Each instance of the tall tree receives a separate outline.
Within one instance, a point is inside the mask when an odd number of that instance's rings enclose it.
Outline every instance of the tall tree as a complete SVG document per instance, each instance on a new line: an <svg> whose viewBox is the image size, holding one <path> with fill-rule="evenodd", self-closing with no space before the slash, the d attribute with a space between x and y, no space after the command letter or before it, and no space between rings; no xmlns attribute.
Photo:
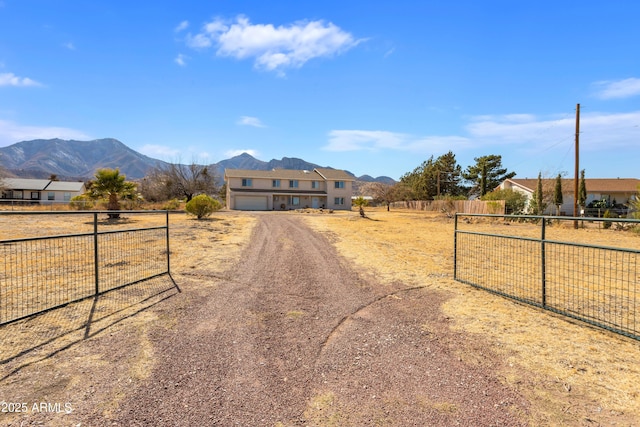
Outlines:
<svg viewBox="0 0 640 427"><path fill-rule="evenodd" d="M489 191L491 191L497 187L506 179L513 178L516 174L515 172L507 172L507 169L502 167L502 160L500 155L488 155L475 158L476 164L468 167L462 175L464 179L472 183L471 193L479 196L483 196Z"/></svg>
<svg viewBox="0 0 640 427"><path fill-rule="evenodd" d="M533 194L529 202L529 211L534 215L542 215L546 209L546 205L544 201L544 197L541 172L539 173L537 181L536 189Z"/></svg>
<svg viewBox="0 0 640 427"><path fill-rule="evenodd" d="M584 210L585 206L586 206L587 194L585 175L585 172L584 168L581 172L578 194L577 204Z"/></svg>
<svg viewBox="0 0 640 427"><path fill-rule="evenodd" d="M560 208L563 203L562 184L562 178L560 173L556 178L554 190L554 204L556 207L556 216L560 216Z"/></svg>
<svg viewBox="0 0 640 427"><path fill-rule="evenodd" d="M455 155L451 150L449 152L437 158L435 162L436 184L436 194L439 196L445 195L450 196L458 196L463 192L463 188L460 184L462 180L462 167L456 162Z"/></svg>
<svg viewBox="0 0 640 427"><path fill-rule="evenodd" d="M460 166L456 162L454 154L450 151L436 159L432 156L411 172L406 174L401 177L401 183L410 189L411 197L415 200L429 200L439 196L456 196L461 194L465 190L460 184L462 177L462 171Z"/></svg>

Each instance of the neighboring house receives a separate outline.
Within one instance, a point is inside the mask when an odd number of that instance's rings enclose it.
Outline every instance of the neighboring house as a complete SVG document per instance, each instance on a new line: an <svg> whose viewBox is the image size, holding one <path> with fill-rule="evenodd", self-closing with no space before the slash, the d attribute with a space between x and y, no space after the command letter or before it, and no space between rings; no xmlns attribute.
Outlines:
<svg viewBox="0 0 640 427"><path fill-rule="evenodd" d="M44 179L2 178L2 191L0 195L0 200L9 201L30 201L69 202L72 197L85 193L85 186L83 182L73 182L55 181Z"/></svg>
<svg viewBox="0 0 640 427"><path fill-rule="evenodd" d="M639 190L640 179L626 178L614 178L592 179L585 178L585 182L587 193L586 205L598 200L606 200L609 205L629 205L629 201L635 199ZM513 178L503 181L498 188L503 189L510 189L527 195L527 203L532 198L537 186L537 179L517 179ZM563 203L560 208L561 215L573 215L575 183L574 179L562 179L562 183ZM545 200L552 200L556 182L556 178L551 179L542 179L543 193L547 196ZM544 213L555 215L556 211L556 206L550 201Z"/></svg>
<svg viewBox="0 0 640 427"><path fill-rule="evenodd" d="M355 178L343 170L324 168L317 168L312 171L306 170L298 170L280 169L268 171L256 170L225 169L225 180L227 185L226 202L228 209L237 210L285 210L303 208L321 208L351 210L352 185Z"/></svg>

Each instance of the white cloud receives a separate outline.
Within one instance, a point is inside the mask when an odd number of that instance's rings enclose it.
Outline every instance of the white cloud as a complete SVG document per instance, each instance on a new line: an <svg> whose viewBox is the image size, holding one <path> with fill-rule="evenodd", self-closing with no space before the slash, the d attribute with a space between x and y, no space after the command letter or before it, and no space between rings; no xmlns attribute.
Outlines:
<svg viewBox="0 0 640 427"><path fill-rule="evenodd" d="M212 40L205 35L201 34L197 34L193 37L190 33L187 37L187 46L194 49L201 49L210 47L212 44Z"/></svg>
<svg viewBox="0 0 640 427"><path fill-rule="evenodd" d="M150 144L146 144L138 149L139 152L150 157L155 158L168 159L173 158L177 158L181 154L181 150L171 147L160 145Z"/></svg>
<svg viewBox="0 0 640 427"><path fill-rule="evenodd" d="M174 60L174 62L181 66L186 66L186 61L185 61L188 57L182 54L178 54L178 55Z"/></svg>
<svg viewBox="0 0 640 427"><path fill-rule="evenodd" d="M474 118L466 127L475 145L518 145L538 148L552 145L565 141L572 141L575 136L575 115L570 114L563 116L544 117L526 116L528 120L514 121L513 115L505 116L482 116ZM637 142L640 138L640 111L625 113L605 113L593 112L581 114L580 123L580 146L585 149L596 150L604 149L609 150L615 147L637 147Z"/></svg>
<svg viewBox="0 0 640 427"><path fill-rule="evenodd" d="M19 77L11 73L0 73L0 86L41 86L41 84L29 78L23 77Z"/></svg>
<svg viewBox="0 0 640 427"><path fill-rule="evenodd" d="M330 151L366 151L393 150L423 153L443 152L468 146L469 142L468 138L457 136L430 136L420 137L407 134L385 131L349 130L334 130L329 133L329 143L323 149Z"/></svg>
<svg viewBox="0 0 640 427"><path fill-rule="evenodd" d="M13 144L17 142L36 139L51 139L56 138L65 139L88 140L93 139L83 132L75 129L60 127L32 126L27 126L4 120L0 120L0 146L5 146Z"/></svg>
<svg viewBox="0 0 640 427"><path fill-rule="evenodd" d="M64 47L69 50L76 50L76 49L75 45L71 42L66 42L68 43L64 43L63 46Z"/></svg>
<svg viewBox="0 0 640 427"><path fill-rule="evenodd" d="M186 20L185 20L181 22L175 27L174 32L180 32L188 28L189 26L189 22Z"/></svg>
<svg viewBox="0 0 640 427"><path fill-rule="evenodd" d="M259 118L248 116L242 116L237 122L238 125L242 125L255 127L262 128L266 127L261 121Z"/></svg>
<svg viewBox="0 0 640 427"><path fill-rule="evenodd" d="M358 45L362 40L357 40L350 34L332 23L326 23L322 21L301 21L285 26L276 27L271 24L251 24L248 18L239 15L233 23L228 23L221 19L217 19L204 25L202 31L195 35L188 34L186 41L188 46L196 49L207 48L215 45L217 48L216 55L233 57L239 59L254 58L254 66L259 69L276 72L282 76L286 68L299 68L312 58L328 57L342 53Z"/></svg>
<svg viewBox="0 0 640 427"><path fill-rule="evenodd" d="M624 80L612 81L604 81L596 82L592 85L595 89L595 97L602 99L627 98L630 97L640 95L640 78L629 78Z"/></svg>
<svg viewBox="0 0 640 427"><path fill-rule="evenodd" d="M224 153L228 158L233 157L246 153L254 157L258 157L258 151L253 149L238 149L234 150L228 150Z"/></svg>

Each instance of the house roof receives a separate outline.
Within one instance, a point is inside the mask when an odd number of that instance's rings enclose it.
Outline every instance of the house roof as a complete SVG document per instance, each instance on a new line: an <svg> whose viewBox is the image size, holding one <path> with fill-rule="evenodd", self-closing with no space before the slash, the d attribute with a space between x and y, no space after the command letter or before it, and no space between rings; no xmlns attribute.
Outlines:
<svg viewBox="0 0 640 427"><path fill-rule="evenodd" d="M46 190L53 191L66 191L73 192L82 191L84 184L83 182L52 181L47 179L36 179L14 178L3 178L2 181L3 186L9 189L15 190L38 191L42 191Z"/></svg>
<svg viewBox="0 0 640 427"><path fill-rule="evenodd" d="M279 179L317 180L321 179L342 180L354 180L354 178L346 172L342 170L323 168L317 168L312 171L306 170L278 169L272 170L256 170L234 169L225 169L225 177L232 178L256 178Z"/></svg>
<svg viewBox="0 0 640 427"><path fill-rule="evenodd" d="M49 185L46 188L46 190L51 191L61 191L78 192L83 191L84 183L82 182L73 182L55 181L51 181Z"/></svg>
<svg viewBox="0 0 640 427"><path fill-rule="evenodd" d="M585 178L585 184L588 193L634 193L639 191L640 179L628 178ZM533 193L537 185L537 179L517 179L514 178L505 180ZM574 179L562 179L562 187L565 193L570 189L573 191L574 185ZM542 179L542 183L544 187L555 185L556 178L551 179Z"/></svg>
<svg viewBox="0 0 640 427"><path fill-rule="evenodd" d="M355 177L343 170L326 168L316 168L315 171L328 180L338 180L351 181L355 181Z"/></svg>
<svg viewBox="0 0 640 427"><path fill-rule="evenodd" d="M50 180L44 179L35 179L13 178L3 178L2 181L3 186L9 189L16 190L26 190L41 191L45 189L50 182Z"/></svg>

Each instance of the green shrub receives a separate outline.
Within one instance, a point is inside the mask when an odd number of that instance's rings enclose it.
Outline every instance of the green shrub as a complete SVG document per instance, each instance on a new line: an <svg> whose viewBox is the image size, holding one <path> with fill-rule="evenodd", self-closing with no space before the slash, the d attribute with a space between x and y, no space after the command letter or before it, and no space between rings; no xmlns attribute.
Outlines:
<svg viewBox="0 0 640 427"><path fill-rule="evenodd" d="M608 209L604 211L603 218L612 218L612 214L610 210ZM604 221L603 224L603 228L606 229L607 229L611 228L611 222L609 221Z"/></svg>
<svg viewBox="0 0 640 427"><path fill-rule="evenodd" d="M71 209L80 210L86 210L93 209L97 203L85 194L81 195L75 196L70 199L69 206Z"/></svg>
<svg viewBox="0 0 640 427"><path fill-rule="evenodd" d="M174 199L169 200L163 205L162 210L178 210L180 207L180 202L178 199L174 198Z"/></svg>
<svg viewBox="0 0 640 427"><path fill-rule="evenodd" d="M197 219L201 219L210 216L214 212L220 210L222 207L221 203L217 200L209 196L204 194L200 194L200 195L193 197L186 205L185 209L188 213L197 217Z"/></svg>

